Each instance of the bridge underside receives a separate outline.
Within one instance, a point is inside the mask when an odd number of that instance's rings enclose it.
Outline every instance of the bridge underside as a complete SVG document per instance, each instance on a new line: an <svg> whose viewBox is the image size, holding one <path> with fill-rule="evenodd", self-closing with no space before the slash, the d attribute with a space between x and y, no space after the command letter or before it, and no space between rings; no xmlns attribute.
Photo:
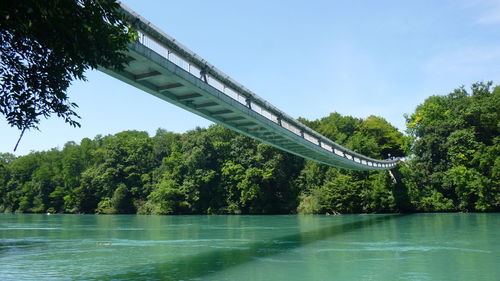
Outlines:
<svg viewBox="0 0 500 281"><path fill-rule="evenodd" d="M302 157L337 167L358 170L381 170L388 169L387 165L372 163L357 163L352 156L344 154L331 148L325 148L304 138L300 132L293 132L286 128L278 121L269 119L256 112L243 101L231 97L201 79L187 69L182 68L142 44L137 42L130 44L128 52L129 64L121 71L101 68L100 70L114 77L155 96L219 124L280 149Z"/></svg>

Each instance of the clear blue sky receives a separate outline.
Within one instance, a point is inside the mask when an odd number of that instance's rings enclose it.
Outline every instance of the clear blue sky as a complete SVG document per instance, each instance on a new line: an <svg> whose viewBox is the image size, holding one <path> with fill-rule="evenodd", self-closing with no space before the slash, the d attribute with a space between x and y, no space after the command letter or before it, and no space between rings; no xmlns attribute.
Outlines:
<svg viewBox="0 0 500 281"><path fill-rule="evenodd" d="M470 86L472 82L493 80L495 84L500 84L500 0L484 0L360 1L263 1L200 1L129 0L124 3L245 86L292 116L314 119L326 116L332 112L364 118L370 115L381 116L402 130L406 127L403 113L410 113L430 95L447 93L461 85ZM25 135L16 154L21 155L33 150L45 150L55 147L61 148L67 140L79 142L82 138L111 134L124 130L144 130L153 135L158 127L177 132L183 132L199 126L206 127L210 122L149 95L97 71L88 71L87 82L74 82L69 91L70 99L79 105L82 128L72 128L56 117L41 121L40 131L29 131ZM2 117L0 121L0 152L12 152L19 133L16 129L10 128Z"/></svg>

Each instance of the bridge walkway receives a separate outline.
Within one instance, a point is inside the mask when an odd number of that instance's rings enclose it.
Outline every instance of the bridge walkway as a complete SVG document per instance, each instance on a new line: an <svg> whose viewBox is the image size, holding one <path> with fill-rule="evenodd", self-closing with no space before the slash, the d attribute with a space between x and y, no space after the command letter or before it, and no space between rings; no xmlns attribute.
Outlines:
<svg viewBox="0 0 500 281"><path fill-rule="evenodd" d="M129 64L122 70L100 68L100 70L135 87L214 122L270 145L299 156L333 166L356 170L382 170L394 168L398 160L379 160L370 158L347 149L316 132L272 105L232 79L166 34L136 13L122 4L123 11L139 34L138 40L130 44L127 53Z"/></svg>

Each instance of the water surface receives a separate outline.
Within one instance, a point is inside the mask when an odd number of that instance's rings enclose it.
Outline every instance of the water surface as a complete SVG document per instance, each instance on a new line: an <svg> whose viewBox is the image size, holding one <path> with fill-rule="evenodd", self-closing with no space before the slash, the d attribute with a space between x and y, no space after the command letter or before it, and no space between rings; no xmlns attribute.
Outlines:
<svg viewBox="0 0 500 281"><path fill-rule="evenodd" d="M3 214L0 218L0 280L284 280L288 281L305 280L500 280L500 214L439 214L383 215L303 216L176 216L94 215L49 215Z"/></svg>

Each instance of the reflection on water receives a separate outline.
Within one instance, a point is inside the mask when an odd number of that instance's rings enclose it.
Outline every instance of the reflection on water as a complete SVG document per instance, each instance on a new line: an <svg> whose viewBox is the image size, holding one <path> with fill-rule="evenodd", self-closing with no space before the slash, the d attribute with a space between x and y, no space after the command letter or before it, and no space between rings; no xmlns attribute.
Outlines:
<svg viewBox="0 0 500 281"><path fill-rule="evenodd" d="M498 243L500 214L439 214L391 215L299 216L106 216L84 215L6 215L0 217L0 280L136 280L141 279L158 280L496 280L500 273L497 266L500 250Z"/></svg>

